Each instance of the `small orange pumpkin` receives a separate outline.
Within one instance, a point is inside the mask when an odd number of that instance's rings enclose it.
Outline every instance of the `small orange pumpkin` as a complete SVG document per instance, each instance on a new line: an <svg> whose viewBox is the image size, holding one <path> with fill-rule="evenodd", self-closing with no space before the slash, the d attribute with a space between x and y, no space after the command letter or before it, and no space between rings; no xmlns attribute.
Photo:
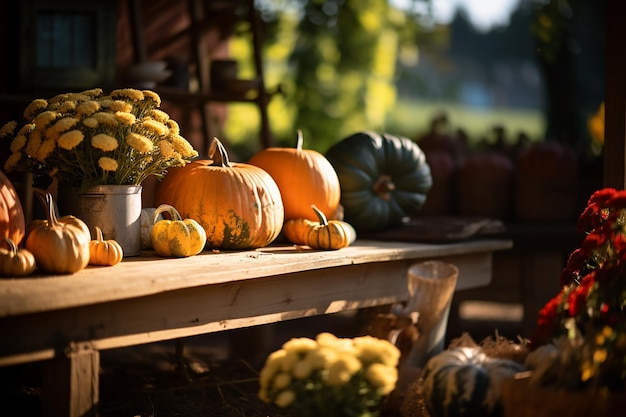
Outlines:
<svg viewBox="0 0 626 417"><path fill-rule="evenodd" d="M96 235L96 239L90 241L89 248L90 252L89 265L102 266L112 266L121 262L123 258L123 249L117 241L113 240L104 240L102 231L100 227L96 226L95 229Z"/></svg>
<svg viewBox="0 0 626 417"><path fill-rule="evenodd" d="M155 206L166 204L176 207L181 217L196 220L206 231L206 248L236 249L257 248L266 246L277 238L282 228L284 219L284 209L279 189L272 177L261 168L250 164L230 162L224 146L215 137L208 153L213 160L196 160L182 167L171 169L157 188L155 194Z"/></svg>
<svg viewBox="0 0 626 417"><path fill-rule="evenodd" d="M335 250L349 246L356 240L356 232L350 224L344 221L338 220L327 220L326 216L313 204L311 207L318 218L318 222L309 221L305 219L290 220L286 222L285 227L289 231L285 232L285 236L291 235L294 240L293 243L307 245L314 249L331 250Z"/></svg>
<svg viewBox="0 0 626 417"><path fill-rule="evenodd" d="M280 190L285 211L285 220L298 219L302 218L316 221L317 218L310 208L310 204L314 204L324 213L327 218L334 219L340 202L341 194L341 189L338 176L333 167L326 157L317 151L309 149L303 149L303 141L302 132L298 129L296 148L288 148L272 147L261 150L250 159L249 163L265 170L272 176ZM302 198L303 192L308 198Z"/></svg>

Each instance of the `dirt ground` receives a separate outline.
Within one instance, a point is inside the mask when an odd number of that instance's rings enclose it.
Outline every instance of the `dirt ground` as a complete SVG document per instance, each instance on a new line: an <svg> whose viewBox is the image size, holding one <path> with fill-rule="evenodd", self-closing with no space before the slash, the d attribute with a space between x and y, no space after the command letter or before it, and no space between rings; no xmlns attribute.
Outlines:
<svg viewBox="0 0 626 417"><path fill-rule="evenodd" d="M258 374L268 354L275 350L292 337L313 337L321 331L330 331L340 337L353 337L361 334L361 324L357 318L347 315L334 315L302 319L256 328L230 331L209 335L186 338L179 341L170 341L101 352L100 397L98 413L102 417L291 417L282 410L264 403L258 399ZM40 364L35 363L4 368L0 368L0 401L7 413L0 413L4 417L39 417L41 413L41 397ZM182 349L183 356L177 355L177 342ZM389 412L385 412L383 417L396 417Z"/></svg>

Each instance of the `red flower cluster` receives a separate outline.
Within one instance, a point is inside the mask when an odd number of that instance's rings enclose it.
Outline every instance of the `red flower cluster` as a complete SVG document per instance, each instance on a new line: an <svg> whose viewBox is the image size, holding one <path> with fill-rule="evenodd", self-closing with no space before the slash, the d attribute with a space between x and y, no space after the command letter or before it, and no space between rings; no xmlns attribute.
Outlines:
<svg viewBox="0 0 626 417"><path fill-rule="evenodd" d="M586 207L578 220L578 230L587 234L580 247L571 254L566 265L561 274L562 290L540 310L536 331L531 340L531 346L537 347L561 336L568 334L567 322L574 318L578 330L584 334L607 325L617 327L623 326L626 318L626 192L608 188L595 192L590 198Z"/></svg>

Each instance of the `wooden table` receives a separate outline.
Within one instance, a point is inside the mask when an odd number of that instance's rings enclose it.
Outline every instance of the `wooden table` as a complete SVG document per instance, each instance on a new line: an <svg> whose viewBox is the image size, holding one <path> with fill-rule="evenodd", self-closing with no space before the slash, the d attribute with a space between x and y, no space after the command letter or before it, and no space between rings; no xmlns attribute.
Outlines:
<svg viewBox="0 0 626 417"><path fill-rule="evenodd" d="M139 257L125 258L122 263L112 267L90 267L75 274L62 276L34 276L29 278L0 279L0 366L43 361L43 409L45 415L74 416L95 415L98 398L99 351L304 317L393 303L407 299L407 267L418 260L442 259L456 264L460 270L457 289L465 289L489 284L492 272L492 252L512 247L509 240L482 240L445 244L428 244L358 240L353 246L336 251L317 251L295 246L271 246L256 250L218 253L207 251L191 258L165 259L146 252Z"/></svg>

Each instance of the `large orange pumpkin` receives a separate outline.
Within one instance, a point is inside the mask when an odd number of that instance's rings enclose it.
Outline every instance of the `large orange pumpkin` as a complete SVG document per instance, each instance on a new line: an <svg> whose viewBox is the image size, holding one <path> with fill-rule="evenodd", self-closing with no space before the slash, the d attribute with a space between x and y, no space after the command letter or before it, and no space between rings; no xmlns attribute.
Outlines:
<svg viewBox="0 0 626 417"><path fill-rule="evenodd" d="M267 172L256 166L243 163L230 162L225 149L219 140L214 139L210 147L209 155L213 160L196 160L182 167L171 169L156 189L154 205L168 204L175 207L182 217L196 220L206 230L207 248L240 249L264 247L276 239L281 231L284 219L284 209L279 188L276 183Z"/></svg>
<svg viewBox="0 0 626 417"><path fill-rule="evenodd" d="M269 147L256 153L249 161L250 164L260 167L269 173L278 185L282 197L285 213L285 220L296 219L308 219L316 222L317 218L310 205L315 205L328 219L335 219L340 200L341 189L338 177L333 167L326 157L317 151L309 149L302 149L303 143L302 132L298 130L296 148Z"/></svg>
<svg viewBox="0 0 626 417"><path fill-rule="evenodd" d="M23 209L15 188L11 182L1 170L0 173L0 239L9 238L17 245L22 241L25 233L25 219Z"/></svg>

